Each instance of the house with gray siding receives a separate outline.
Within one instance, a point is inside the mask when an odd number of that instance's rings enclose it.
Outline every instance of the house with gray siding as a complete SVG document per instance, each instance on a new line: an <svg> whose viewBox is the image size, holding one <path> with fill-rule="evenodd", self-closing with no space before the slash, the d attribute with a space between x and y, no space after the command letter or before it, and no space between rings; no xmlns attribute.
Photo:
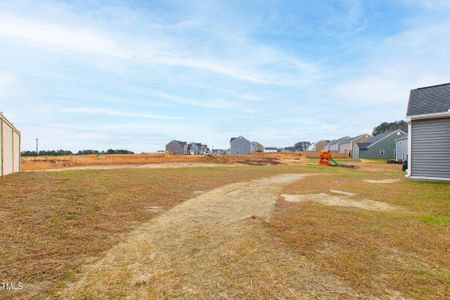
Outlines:
<svg viewBox="0 0 450 300"><path fill-rule="evenodd" d="M371 137L371 135L367 134L364 134L348 139L341 144L339 148L339 152L342 153L344 153L350 156L352 156L353 147L358 143L362 143L368 141Z"/></svg>
<svg viewBox="0 0 450 300"><path fill-rule="evenodd" d="M329 140L321 140L313 144L312 152L313 151L319 151L325 148L330 142Z"/></svg>
<svg viewBox="0 0 450 300"><path fill-rule="evenodd" d="M265 149L263 145L258 142L254 141L253 143L252 141L252 151L250 152L264 152L264 148Z"/></svg>
<svg viewBox="0 0 450 300"><path fill-rule="evenodd" d="M169 153L179 155L184 155L188 153L188 146L187 142L180 141L176 140L173 140L167 144L166 147L166 152Z"/></svg>
<svg viewBox="0 0 450 300"><path fill-rule="evenodd" d="M248 154L252 152L253 146L251 141L242 136L238 136L240 137L232 137L230 140L230 154L233 155L239 155Z"/></svg>
<svg viewBox="0 0 450 300"><path fill-rule="evenodd" d="M408 168L407 177L414 179L437 180L441 180L450 181L450 83L446 84L415 89L410 92L407 114L408 128Z"/></svg>
<svg viewBox="0 0 450 300"><path fill-rule="evenodd" d="M345 136L335 140L330 141L324 148L326 150L334 151L339 152L340 150L341 145L346 143L351 139L349 136Z"/></svg>
<svg viewBox="0 0 450 300"><path fill-rule="evenodd" d="M406 136L395 140L396 145L395 150L395 160L399 162L402 162L407 160L408 156L408 137Z"/></svg>
<svg viewBox="0 0 450 300"><path fill-rule="evenodd" d="M396 145L395 141L400 138L408 136L407 134L399 129L394 131L382 133L370 138L367 142L357 143L354 147L352 153L352 157L359 159L361 158L366 159L395 159L395 149Z"/></svg>
<svg viewBox="0 0 450 300"><path fill-rule="evenodd" d="M187 154L194 155L204 155L209 153L209 149L207 145L200 143L196 143L192 142L188 144L187 150Z"/></svg>

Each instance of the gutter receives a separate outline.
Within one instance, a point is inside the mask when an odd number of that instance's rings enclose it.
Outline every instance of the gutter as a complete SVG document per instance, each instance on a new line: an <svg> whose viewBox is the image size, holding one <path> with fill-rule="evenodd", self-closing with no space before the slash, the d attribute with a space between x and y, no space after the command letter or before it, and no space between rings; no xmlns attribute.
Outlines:
<svg viewBox="0 0 450 300"><path fill-rule="evenodd" d="M408 122L412 120L432 119L435 118L443 118L450 117L450 109L446 112L432 113L428 114L424 114L412 116L408 116L407 119Z"/></svg>

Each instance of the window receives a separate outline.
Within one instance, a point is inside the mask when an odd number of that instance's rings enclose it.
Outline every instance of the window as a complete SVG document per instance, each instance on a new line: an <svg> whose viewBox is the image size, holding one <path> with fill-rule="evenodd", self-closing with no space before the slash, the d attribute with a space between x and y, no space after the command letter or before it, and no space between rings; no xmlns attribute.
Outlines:
<svg viewBox="0 0 450 300"><path fill-rule="evenodd" d="M379 149L379 154L382 155L386 154L385 153L384 149L380 150Z"/></svg>

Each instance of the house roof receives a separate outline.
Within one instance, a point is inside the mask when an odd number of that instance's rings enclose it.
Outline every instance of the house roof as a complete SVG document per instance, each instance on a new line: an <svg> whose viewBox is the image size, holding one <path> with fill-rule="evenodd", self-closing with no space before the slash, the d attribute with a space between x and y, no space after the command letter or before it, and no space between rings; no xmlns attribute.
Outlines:
<svg viewBox="0 0 450 300"><path fill-rule="evenodd" d="M398 128L397 130L385 132L372 137L366 142L364 143L358 143L358 146L360 150L364 150L379 142L391 135L397 132L399 132L405 134L407 134ZM364 147L366 148L361 148L361 146Z"/></svg>
<svg viewBox="0 0 450 300"><path fill-rule="evenodd" d="M186 142L175 140L172 141L175 142L181 145L182 146L186 145L188 143Z"/></svg>
<svg viewBox="0 0 450 300"><path fill-rule="evenodd" d="M366 142L364 143L357 143L359 150L367 150L371 143Z"/></svg>
<svg viewBox="0 0 450 300"><path fill-rule="evenodd" d="M352 139L348 136L347 136L334 140L333 140L328 144L332 145L337 144L339 145L345 143L346 141Z"/></svg>
<svg viewBox="0 0 450 300"><path fill-rule="evenodd" d="M379 141L383 139L395 131L386 131L388 132L384 132L374 136L367 140L367 143L374 143Z"/></svg>
<svg viewBox="0 0 450 300"><path fill-rule="evenodd" d="M358 139L362 137L369 136L371 135L368 134L363 134L356 136L350 139L349 141L353 141Z"/></svg>
<svg viewBox="0 0 450 300"><path fill-rule="evenodd" d="M408 105L407 116L413 116L417 115L437 113L448 112L450 109L450 83L445 84L426 87L411 90Z"/></svg>
<svg viewBox="0 0 450 300"><path fill-rule="evenodd" d="M245 137L241 136L237 137L233 137L230 139L230 143L237 139L243 139L247 141L248 141Z"/></svg>

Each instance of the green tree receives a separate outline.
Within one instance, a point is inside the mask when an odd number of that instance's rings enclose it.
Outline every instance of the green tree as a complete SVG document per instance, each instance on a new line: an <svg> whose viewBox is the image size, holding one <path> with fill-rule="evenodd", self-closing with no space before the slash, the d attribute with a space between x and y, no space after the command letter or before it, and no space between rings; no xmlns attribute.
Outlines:
<svg viewBox="0 0 450 300"><path fill-rule="evenodd" d="M296 143L294 146L295 150L298 151L305 151L311 146L311 142L307 141L303 141Z"/></svg>
<svg viewBox="0 0 450 300"><path fill-rule="evenodd" d="M393 131L399 129L403 130L403 131L407 132L408 128L407 122L403 121L405 120L399 120L401 121L388 122L384 122L377 126L373 129L372 135L375 136L382 133L387 132Z"/></svg>

